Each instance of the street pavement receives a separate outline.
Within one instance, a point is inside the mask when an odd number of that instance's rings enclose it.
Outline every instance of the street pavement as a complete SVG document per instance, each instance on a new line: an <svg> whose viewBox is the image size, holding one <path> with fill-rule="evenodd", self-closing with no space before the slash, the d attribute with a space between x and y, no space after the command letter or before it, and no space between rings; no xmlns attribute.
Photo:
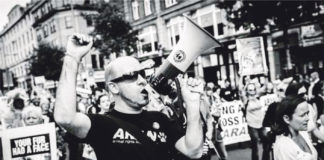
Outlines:
<svg viewBox="0 0 324 160"><path fill-rule="evenodd" d="M243 142L245 143L240 143L228 146L226 146L226 147L228 154L228 160L251 160L251 151L249 142ZM262 152L262 147L260 144L259 148L260 148L259 152L260 158L261 160ZM212 156L212 160L217 160L216 156Z"/></svg>

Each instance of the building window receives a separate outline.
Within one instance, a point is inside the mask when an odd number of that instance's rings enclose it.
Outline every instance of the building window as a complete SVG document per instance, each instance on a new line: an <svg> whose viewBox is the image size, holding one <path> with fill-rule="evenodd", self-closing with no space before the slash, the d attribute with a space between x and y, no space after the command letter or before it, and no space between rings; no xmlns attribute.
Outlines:
<svg viewBox="0 0 324 160"><path fill-rule="evenodd" d="M175 45L176 45L180 38L180 34L183 30L184 25L184 21L183 17L178 17L171 19L167 24L167 31L169 42L169 47L171 48Z"/></svg>
<svg viewBox="0 0 324 160"><path fill-rule="evenodd" d="M27 42L30 42L30 39L28 31L27 31L26 35L27 39Z"/></svg>
<svg viewBox="0 0 324 160"><path fill-rule="evenodd" d="M224 31L223 16L221 10L219 10L219 9L215 11L216 20L217 28L217 35L219 36L224 35Z"/></svg>
<svg viewBox="0 0 324 160"><path fill-rule="evenodd" d="M37 41L41 41L42 39L42 33L43 32L39 31L39 29L36 30L37 37Z"/></svg>
<svg viewBox="0 0 324 160"><path fill-rule="evenodd" d="M92 54L91 57L92 67L93 69L97 69L98 68L97 61L97 56L94 54Z"/></svg>
<svg viewBox="0 0 324 160"><path fill-rule="evenodd" d="M30 35L32 41L33 39L33 31L34 30L30 29Z"/></svg>
<svg viewBox="0 0 324 160"><path fill-rule="evenodd" d="M86 19L87 26L93 26L93 21L92 17L90 17Z"/></svg>
<svg viewBox="0 0 324 160"><path fill-rule="evenodd" d="M140 41L138 43L138 49L139 51L138 56L144 56L152 54L158 53L158 43L156 27L154 26L150 26L145 28L139 32L139 36L138 37Z"/></svg>
<svg viewBox="0 0 324 160"><path fill-rule="evenodd" d="M165 4L166 8L170 7L176 4L177 4L177 0L165 0Z"/></svg>
<svg viewBox="0 0 324 160"><path fill-rule="evenodd" d="M51 2L50 1L47 5L48 12L52 11L53 7Z"/></svg>
<svg viewBox="0 0 324 160"><path fill-rule="evenodd" d="M41 9L41 15L44 16L46 12L45 8L43 6Z"/></svg>
<svg viewBox="0 0 324 160"><path fill-rule="evenodd" d="M44 25L43 29L44 37L47 37L49 35L48 30L48 25Z"/></svg>
<svg viewBox="0 0 324 160"><path fill-rule="evenodd" d="M65 25L67 29L70 28L72 28L72 20L71 16L66 16L65 19Z"/></svg>
<svg viewBox="0 0 324 160"><path fill-rule="evenodd" d="M100 54L99 57L99 66L100 68L104 68L104 63L105 55L104 54Z"/></svg>
<svg viewBox="0 0 324 160"><path fill-rule="evenodd" d="M200 22L201 22L200 26L202 27L212 35L214 35L213 19L212 12L209 12L209 13L201 15L200 18Z"/></svg>
<svg viewBox="0 0 324 160"><path fill-rule="evenodd" d="M146 16L152 14L151 5L151 1L149 0L145 0L144 2L144 6L145 14Z"/></svg>
<svg viewBox="0 0 324 160"><path fill-rule="evenodd" d="M51 33L55 33L56 31L55 25L55 21L53 19L50 23L50 29Z"/></svg>
<svg viewBox="0 0 324 160"><path fill-rule="evenodd" d="M23 46L24 45L26 44L25 35L22 35Z"/></svg>
<svg viewBox="0 0 324 160"><path fill-rule="evenodd" d="M134 21L135 20L139 19L139 5L137 1L136 0L132 2L132 9Z"/></svg>
<svg viewBox="0 0 324 160"><path fill-rule="evenodd" d="M63 0L63 6L67 6L70 5L70 0Z"/></svg>

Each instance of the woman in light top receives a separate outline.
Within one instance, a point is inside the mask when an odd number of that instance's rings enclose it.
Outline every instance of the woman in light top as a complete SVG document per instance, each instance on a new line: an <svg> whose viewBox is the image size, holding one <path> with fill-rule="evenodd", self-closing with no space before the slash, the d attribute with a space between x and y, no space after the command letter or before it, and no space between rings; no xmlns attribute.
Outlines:
<svg viewBox="0 0 324 160"><path fill-rule="evenodd" d="M299 96L289 96L283 99L277 108L276 113L276 125L275 129L277 136L273 147L274 153L274 160L317 160L318 155L316 150L312 144L308 133L307 133L309 117L309 108L307 103L305 99Z"/></svg>

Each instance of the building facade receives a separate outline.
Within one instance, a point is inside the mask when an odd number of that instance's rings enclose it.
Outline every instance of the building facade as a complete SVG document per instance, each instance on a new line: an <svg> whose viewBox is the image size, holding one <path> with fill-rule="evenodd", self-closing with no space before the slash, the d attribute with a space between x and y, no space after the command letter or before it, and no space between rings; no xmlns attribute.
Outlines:
<svg viewBox="0 0 324 160"><path fill-rule="evenodd" d="M29 13L32 6L28 5L24 8L18 5L14 6L8 14L9 22L1 32L0 37L1 40L0 51L2 58L2 68L6 70L5 74L3 74L6 80L4 82L3 87L13 87L11 79L15 77L18 87L26 88L31 86L31 78L28 73L29 73L30 64L28 60L34 53L34 48L37 47L36 33L32 26L34 19Z"/></svg>
<svg viewBox="0 0 324 160"><path fill-rule="evenodd" d="M36 55L35 50L39 44L44 43L54 46L65 48L69 36L76 32L85 34L89 34L93 29L92 21L86 20L83 14L95 14L94 7L92 6L102 0L32 0L25 8L18 5L12 8L8 15L9 22L1 32L0 37L0 47L1 67L4 71L9 70L9 74L3 73L4 77L4 81L3 88L8 88L8 84L12 87L15 85L6 83L6 79L10 78L11 73L13 73L13 78L19 83L15 86L22 88L29 89L36 85L34 79L30 74L31 61ZM96 75L96 79L92 81L103 81L103 64L100 64L102 58L97 52L93 52L85 57L80 68L82 74L78 78L81 83L87 80L89 76L89 71L91 76ZM54 82L50 81L45 81L44 88L54 88L55 86Z"/></svg>
<svg viewBox="0 0 324 160"><path fill-rule="evenodd" d="M241 29L236 30L234 25L228 22L226 18L226 13L223 9L217 8L217 0L130 0L124 0L125 16L126 20L130 22L134 29L139 31L138 53L137 56L140 60L151 59L159 59L156 57L166 57L170 51L180 38L183 27L184 19L182 15L186 15L211 34L224 45L224 47L204 52L197 59L191 67L187 71L189 75L203 78L207 82L212 82L220 84L222 80L228 79L234 88L239 82L239 75L238 54L235 39L249 37L251 33L247 30ZM323 70L323 55L317 49L322 48L323 42L323 24L318 22L309 22L289 27L289 42L291 57L293 64L293 71L297 73L308 74L310 69ZM286 56L283 45L283 32L279 30L269 30L257 35L262 37L265 50L266 63L269 71L265 74L273 81L281 75L286 74L287 67ZM313 59L300 52L306 52L309 48L313 53ZM319 6L320 10L318 14L323 15L323 4L314 4Z"/></svg>
<svg viewBox="0 0 324 160"><path fill-rule="evenodd" d="M139 30L139 40L138 45L139 51L137 55L139 59L143 59L161 57L166 57L179 40L184 27L184 19L182 15L186 15L225 45L226 49L209 50L201 54L193 64L189 68L187 72L190 76L193 76L203 78L208 82L220 83L220 80L229 79L234 87L238 82L237 72L238 70L238 62L235 50L235 41L234 37L238 35L243 35L249 32L245 30L235 30L234 26L227 21L225 15L225 11L216 7L216 0L207 0L203 1L199 0L192 0L188 1L182 0L156 0L132 1L124 0L126 14L126 18L132 25L134 29Z"/></svg>

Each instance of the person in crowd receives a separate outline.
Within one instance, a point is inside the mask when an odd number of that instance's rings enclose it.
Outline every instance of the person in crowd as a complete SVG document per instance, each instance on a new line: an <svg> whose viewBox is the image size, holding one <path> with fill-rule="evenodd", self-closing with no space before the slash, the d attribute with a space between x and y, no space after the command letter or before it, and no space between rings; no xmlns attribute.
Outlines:
<svg viewBox="0 0 324 160"><path fill-rule="evenodd" d="M111 111L112 111L112 108L110 108L110 103L109 96L107 95L102 95L100 96L99 96L97 101L99 102L97 102L99 109L100 107L100 110L98 114L106 114Z"/></svg>
<svg viewBox="0 0 324 160"><path fill-rule="evenodd" d="M228 101L233 101L235 96L235 92L233 91L231 87L230 82L228 79L225 79L224 82L224 88L221 89L220 96L223 100Z"/></svg>
<svg viewBox="0 0 324 160"><path fill-rule="evenodd" d="M319 118L324 112L324 82L322 81L320 81L318 87L319 87L319 91L315 93L313 100L309 102L317 109L318 114L317 119L319 119Z"/></svg>
<svg viewBox="0 0 324 160"><path fill-rule="evenodd" d="M35 91L33 91L32 94L30 102L35 106L39 106L40 104L40 98L37 92Z"/></svg>
<svg viewBox="0 0 324 160"><path fill-rule="evenodd" d="M88 110L89 112L87 98L83 97L79 94L77 94L77 112L87 113ZM93 113L95 113L99 112L97 111L95 112Z"/></svg>
<svg viewBox="0 0 324 160"><path fill-rule="evenodd" d="M23 122L21 113L23 109L25 106L25 102L22 98L18 97L17 97L13 99L13 102L9 112L4 119L4 121L7 129L8 128L14 128L21 127L23 126Z"/></svg>
<svg viewBox="0 0 324 160"><path fill-rule="evenodd" d="M321 132L318 127L316 123L318 119L317 113L318 113L316 106L311 105L307 100L308 100L307 93L306 89L304 85L299 83L295 81L292 81L288 86L285 94L287 97L290 96L297 96L302 98L306 100L308 105L309 113L308 128L307 132L311 135L312 139L312 141L315 145L317 140L324 141L324 133Z"/></svg>
<svg viewBox="0 0 324 160"><path fill-rule="evenodd" d="M211 140L213 143L217 152L216 154L218 154L220 159L221 160L226 160L228 156L227 153L223 140L223 136L221 135L222 129L220 123L219 125L221 114L221 110L219 107L220 104L218 104L218 106L214 107L212 107L211 113L212 129L209 129L206 134L207 138ZM213 105L217 105L217 104L211 104ZM211 131L211 136L210 134Z"/></svg>
<svg viewBox="0 0 324 160"><path fill-rule="evenodd" d="M317 160L317 152L313 145L309 136L307 133L308 127L308 122L310 118L309 115L309 108L307 103L305 99L299 96L288 96L281 101L276 111L276 132L277 136L273 147L274 153L274 160Z"/></svg>
<svg viewBox="0 0 324 160"><path fill-rule="evenodd" d="M309 101L311 101L316 97L314 96L320 92L320 80L319 75L317 71L313 71L310 76L311 76L310 79L311 82L309 87L308 90L308 95Z"/></svg>
<svg viewBox="0 0 324 160"><path fill-rule="evenodd" d="M6 116L9 112L9 107L7 103L3 101L0 101L0 133L1 131L6 129L5 120L4 122L4 117L6 117Z"/></svg>
<svg viewBox="0 0 324 160"><path fill-rule="evenodd" d="M309 88L310 84L307 82L302 74L297 74L295 75L294 75L293 79L297 81L297 82L301 84L307 88Z"/></svg>
<svg viewBox="0 0 324 160"><path fill-rule="evenodd" d="M201 113L205 113L204 120L205 118L207 130L205 135L206 135L206 143L210 152L214 154L216 153L219 158L223 159L227 159L227 153L225 147L223 143L223 138L220 134L222 130L219 124L219 119L221 115L220 107L221 101L221 99L219 95L220 90L220 86L215 86L213 82L209 82L206 84L205 91L206 95L204 100L205 104L205 109L206 110ZM208 156L205 157L208 158Z"/></svg>
<svg viewBox="0 0 324 160"><path fill-rule="evenodd" d="M264 106L263 106L258 98L257 89L255 83L248 83L246 87L246 96L243 100L243 103L245 107L246 113L246 117L248 128L248 132L250 136L251 140L252 153L252 160L258 160L259 158L259 149L258 145L260 144L260 138L263 146L263 151L262 160L267 160L269 157L270 146L268 145L266 140L265 129L262 125L263 120L265 115L265 111L263 110Z"/></svg>
<svg viewBox="0 0 324 160"><path fill-rule="evenodd" d="M30 126L39 124L43 124L44 122L44 117L43 117L41 108L33 106L28 106L24 108L22 112L22 118L24 122L25 126Z"/></svg>
<svg viewBox="0 0 324 160"><path fill-rule="evenodd" d="M265 110L265 114L262 125L266 128L266 133L265 131L266 138L264 141L265 145L268 145L270 148L268 153L264 153L270 157L273 157L273 151L271 146L275 141L275 136L276 136L273 129L275 124L275 116L277 107L282 99L286 97L285 93L287 86L288 85L283 82L281 82L281 83L277 85L277 88L275 93L276 97L275 101L271 101L266 111Z"/></svg>
<svg viewBox="0 0 324 160"><path fill-rule="evenodd" d="M47 122L54 122L54 119L52 110L50 106L50 100L46 97L42 97L44 98L41 98L40 102L40 106L42 113L44 117L44 121Z"/></svg>
<svg viewBox="0 0 324 160"><path fill-rule="evenodd" d="M64 127L73 135L89 143L94 149L98 159L117 159L121 160L126 159L169 159L168 154L170 148L175 148L190 158L199 158L202 154L203 135L199 109L201 93L192 90L203 90L201 83L195 79L181 80L181 92L186 106L187 120L188 118L187 128L185 133L178 132L178 126L170 122L166 116L158 112L147 112L142 109L148 102L148 93L144 88L147 84L139 63L135 58L129 57L120 57L110 63L105 70L105 82L113 96L115 101L115 109L107 115L88 115L76 112L76 81L79 63L84 55L89 51L92 46L92 39L87 36L78 34L74 34L69 38L59 83L54 113L54 117L57 123ZM132 125L134 130L130 129Z"/></svg>
<svg viewBox="0 0 324 160"><path fill-rule="evenodd" d="M273 83L269 82L267 82L266 87L266 94L273 94L274 92L274 87Z"/></svg>
<svg viewBox="0 0 324 160"><path fill-rule="evenodd" d="M305 87L300 83L294 80L292 81L291 81L286 90L285 94L286 98L288 96L297 96L302 98L306 100L306 101L308 100L307 91ZM309 109L308 131L310 132L316 128L316 123L315 125L317 114L317 109L310 104L308 103L307 102Z"/></svg>

